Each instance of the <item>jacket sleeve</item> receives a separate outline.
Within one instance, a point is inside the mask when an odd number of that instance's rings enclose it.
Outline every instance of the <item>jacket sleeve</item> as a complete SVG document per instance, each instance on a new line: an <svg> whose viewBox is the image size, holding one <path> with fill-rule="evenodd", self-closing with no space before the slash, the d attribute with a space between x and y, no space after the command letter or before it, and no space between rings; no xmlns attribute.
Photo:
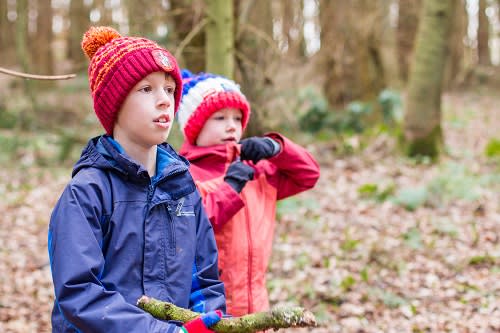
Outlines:
<svg viewBox="0 0 500 333"><path fill-rule="evenodd" d="M281 152L267 160L275 166L275 171L268 174L268 181L277 188L277 199L280 200L314 187L320 175L319 165L312 155L304 148L294 143L282 135L277 133L270 133L266 135L281 144Z"/></svg>
<svg viewBox="0 0 500 333"><path fill-rule="evenodd" d="M212 226L207 217L200 198L195 207L195 213L198 219L197 224L197 243L195 261L193 268L191 293L190 298L190 309L197 312L206 312L216 310L226 311L226 303L223 282L219 280L218 263L218 253Z"/></svg>
<svg viewBox="0 0 500 333"><path fill-rule="evenodd" d="M225 224L240 210L244 207L244 202L239 195L229 184L224 181L222 181L220 185L215 189L209 189L202 182L197 182L197 186L201 193L203 198L203 203L207 216L215 230L217 230Z"/></svg>
<svg viewBox="0 0 500 333"><path fill-rule="evenodd" d="M61 312L66 321L79 332L105 333L138 332L177 333L181 330L174 324L157 320L133 304L128 303L120 293L107 289L99 279L105 267L105 260L101 247L103 236L100 220L102 212L102 192L96 185L70 183L66 188L61 196L52 213L49 228L49 255L56 300L55 304Z"/></svg>

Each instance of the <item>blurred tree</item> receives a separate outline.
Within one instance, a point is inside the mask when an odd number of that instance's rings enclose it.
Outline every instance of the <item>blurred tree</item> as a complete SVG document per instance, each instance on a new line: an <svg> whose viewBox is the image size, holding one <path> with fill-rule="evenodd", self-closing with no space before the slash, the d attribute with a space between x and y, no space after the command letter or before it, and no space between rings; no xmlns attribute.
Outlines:
<svg viewBox="0 0 500 333"><path fill-rule="evenodd" d="M129 35L136 36L143 36L148 38L155 39L156 35L155 17L157 12L162 12L161 3L147 0L127 0L126 4L128 16L129 31Z"/></svg>
<svg viewBox="0 0 500 333"><path fill-rule="evenodd" d="M105 26L113 26L112 10L111 5L112 5L111 1L107 0L93 0L92 4L93 4L91 9L93 9L97 10L99 14L99 18L96 24L94 25Z"/></svg>
<svg viewBox="0 0 500 333"><path fill-rule="evenodd" d="M416 38L415 49L409 78L404 120L403 146L407 155L412 156L424 155L437 158L442 141L441 120L441 97L447 44L449 33L454 0L424 0L422 14Z"/></svg>
<svg viewBox="0 0 500 333"><path fill-rule="evenodd" d="M489 48L489 23L488 18L486 14L486 0L479 0L478 20L477 41L478 63L481 65L491 65L491 62Z"/></svg>
<svg viewBox="0 0 500 333"><path fill-rule="evenodd" d="M264 122L261 120L265 117L263 106L265 102L269 97L270 85L270 81L268 71L277 49L275 42L272 37L273 29L272 2L265 0L237 0L235 3L235 16L238 23L236 25L237 28L235 46L236 52L236 80L241 85L241 89L251 103L252 111L252 115L245 134L249 136L260 135L268 129L263 126Z"/></svg>
<svg viewBox="0 0 500 333"><path fill-rule="evenodd" d="M184 0L170 0L170 10L171 8L173 26L170 24L169 41L173 49L177 49L176 53L181 67L187 68L194 73L205 71L205 39L204 26L207 21L205 18L205 4L203 0L192 0L189 4Z"/></svg>
<svg viewBox="0 0 500 333"><path fill-rule="evenodd" d="M465 0L453 1L453 13L451 17L451 24L450 35L448 39L448 48L443 85L445 89L453 87L457 80L464 72L464 56L465 52L464 37L466 34L467 22L468 24Z"/></svg>
<svg viewBox="0 0 500 333"><path fill-rule="evenodd" d="M7 1L0 1L0 61L2 65L11 65L16 63L15 48L8 47L14 45L14 38L15 34L14 23L8 19L9 6Z"/></svg>
<svg viewBox="0 0 500 333"><path fill-rule="evenodd" d="M417 32L418 22L422 0L399 0L399 5L397 33L397 47L399 75L402 81L406 83L408 79L409 63L412 56L416 32Z"/></svg>
<svg viewBox="0 0 500 333"><path fill-rule="evenodd" d="M303 11L303 0L281 0L280 2L282 13L281 41L285 49L286 47L286 54L294 58L304 58L305 54L305 43L303 29L304 22Z"/></svg>
<svg viewBox="0 0 500 333"><path fill-rule="evenodd" d="M31 59L28 48L28 21L29 11L28 0L16 0L16 30L15 39L17 58L21 66L23 72L27 73L31 73ZM30 129L32 122L33 111L37 109L37 105L36 96L34 92L34 81L23 79L24 89L25 94L31 102L31 109L27 108L23 108L20 112L17 124L17 129Z"/></svg>
<svg viewBox="0 0 500 333"><path fill-rule="evenodd" d="M32 58L33 62L33 70L40 74L53 74L53 63L52 40L53 40L52 25L53 12L52 11L51 0L36 0L36 30L31 44L30 42L29 49L30 53L35 54L37 56Z"/></svg>
<svg viewBox="0 0 500 333"><path fill-rule="evenodd" d="M81 41L83 35L90 25L90 8L85 4L85 0L71 0L69 11L69 30L67 44L67 57L75 64L75 68L79 70L87 67L88 62L84 53L81 48Z"/></svg>
<svg viewBox="0 0 500 333"><path fill-rule="evenodd" d="M235 70L234 50L234 4L233 0L210 0L207 4L207 14L208 22L206 28L206 71L226 76L233 79Z"/></svg>
<svg viewBox="0 0 500 333"><path fill-rule="evenodd" d="M386 87L386 82L381 53L381 40L387 19L389 1L356 0L352 1L334 0L319 0L320 7L319 11L321 31L321 47L318 53L318 61L319 67L318 72L326 74L323 89L328 101L331 106L338 106L355 100L372 101Z"/></svg>

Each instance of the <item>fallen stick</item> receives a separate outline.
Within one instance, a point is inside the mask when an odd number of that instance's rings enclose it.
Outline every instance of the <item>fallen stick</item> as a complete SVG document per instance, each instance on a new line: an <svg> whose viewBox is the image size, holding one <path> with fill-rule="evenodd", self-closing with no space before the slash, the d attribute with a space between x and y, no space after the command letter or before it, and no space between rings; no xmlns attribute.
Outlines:
<svg viewBox="0 0 500 333"><path fill-rule="evenodd" d="M209 328L218 333L252 333L270 329L276 330L280 328L299 327L313 327L317 325L314 315L309 311L299 307L290 307L281 306L272 308L269 312L260 312L237 317L224 318L216 324ZM176 320L184 323L200 316L200 313L194 312L190 310L178 307L171 303L162 301L146 296L142 296L137 302L138 306L158 319L167 320Z"/></svg>

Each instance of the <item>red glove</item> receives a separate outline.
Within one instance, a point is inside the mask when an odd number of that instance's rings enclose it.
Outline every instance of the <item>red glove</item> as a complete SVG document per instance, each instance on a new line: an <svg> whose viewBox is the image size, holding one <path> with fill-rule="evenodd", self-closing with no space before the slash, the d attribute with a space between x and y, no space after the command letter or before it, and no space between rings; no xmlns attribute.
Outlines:
<svg viewBox="0 0 500 333"><path fill-rule="evenodd" d="M198 317L186 323L181 327L181 331L185 333L211 333L214 331L207 329L210 327L220 321L223 313L219 310L215 310L217 311L212 311L205 313Z"/></svg>

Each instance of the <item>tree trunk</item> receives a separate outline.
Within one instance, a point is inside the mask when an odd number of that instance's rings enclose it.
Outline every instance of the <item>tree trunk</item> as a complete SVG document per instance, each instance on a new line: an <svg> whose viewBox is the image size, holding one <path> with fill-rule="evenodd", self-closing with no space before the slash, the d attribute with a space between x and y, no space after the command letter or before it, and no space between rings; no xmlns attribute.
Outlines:
<svg viewBox="0 0 500 333"><path fill-rule="evenodd" d="M109 26L113 26L112 12L111 8L107 8L106 4L110 4L110 1L104 0L95 0L93 1L93 5L92 7L97 10L98 10L100 16L98 21L95 25Z"/></svg>
<svg viewBox="0 0 500 333"><path fill-rule="evenodd" d="M126 5L128 13L129 35L134 36L139 36L154 39L155 31L155 13L162 9L157 8L160 6L158 3L147 0L127 0Z"/></svg>
<svg viewBox="0 0 500 333"><path fill-rule="evenodd" d="M30 47L30 51L37 56L33 57L34 69L35 72L41 74L53 74L53 62L52 41L53 37L52 30L52 16L53 18L51 0L37 0L37 4L36 37L33 44L33 47Z"/></svg>
<svg viewBox="0 0 500 333"><path fill-rule="evenodd" d="M236 0L235 20L238 20L235 45L236 53L236 78L241 87L242 91L251 103L252 113L245 135L250 136L261 135L270 129L265 124L266 113L265 104L273 90L270 88L271 83L268 76L271 63L280 56L275 54L277 47L272 37L273 22L271 2L267 0Z"/></svg>
<svg viewBox="0 0 500 333"><path fill-rule="evenodd" d="M86 68L88 61L81 47L81 41L84 33L90 25L90 9L85 4L85 0L71 0L69 12L69 28L68 41L67 56L74 63L77 70Z"/></svg>
<svg viewBox="0 0 500 333"><path fill-rule="evenodd" d="M464 71L464 61L465 47L463 41L465 34L466 36L467 20L467 14L464 0L453 1L453 13L451 18L452 22L451 23L450 36L448 40L448 52L446 62L443 87L446 89L453 87L457 80Z"/></svg>
<svg viewBox="0 0 500 333"><path fill-rule="evenodd" d="M410 156L424 155L437 158L442 141L441 122L441 96L447 43L454 0L424 0L422 15L419 26L412 65L409 78L406 106L404 116L404 146L406 154Z"/></svg>
<svg viewBox="0 0 500 333"><path fill-rule="evenodd" d="M479 0L478 20L477 43L478 61L479 65L483 65L487 66L491 65L488 41L489 43L489 23L488 18L486 15L486 0Z"/></svg>
<svg viewBox="0 0 500 333"><path fill-rule="evenodd" d="M16 0L16 7L17 16L16 21L16 49L17 57L23 72L30 73L30 65L31 59L27 48L28 34L28 0ZM19 129L25 130L31 128L33 112L37 107L37 103L34 91L34 81L30 80L23 80L24 88L24 92L31 102L31 109L22 109L19 115L18 128Z"/></svg>
<svg viewBox="0 0 500 333"><path fill-rule="evenodd" d="M305 55L305 44L303 30L304 21L303 12L303 1L299 0L281 0L280 4L282 12L282 35L283 47L285 47L287 56L296 59L302 59Z"/></svg>
<svg viewBox="0 0 500 333"><path fill-rule="evenodd" d="M412 57L418 24L419 15L421 7L421 0L399 0L398 26L397 29L397 45L398 61L399 75L402 81L406 83L408 79L409 66L410 60Z"/></svg>
<svg viewBox="0 0 500 333"><path fill-rule="evenodd" d="M342 105L355 100L372 101L386 85L385 74L380 50L384 24L386 20L388 1L380 1L358 0L353 1L333 0L320 0L321 48L318 53L319 73L326 73L323 89L329 103L333 107Z"/></svg>
<svg viewBox="0 0 500 333"><path fill-rule="evenodd" d="M172 45L173 49L177 48L189 37L190 39L186 46L178 54L178 60L181 67L187 68L194 73L200 72L206 70L205 47L205 34L203 29L200 25L204 17L205 5L203 1L199 0L193 0L190 5L186 5L186 1L182 0L170 0L171 11L179 13L173 16L173 26L171 30L169 41ZM193 35L190 35L195 28L200 30Z"/></svg>
<svg viewBox="0 0 500 333"><path fill-rule="evenodd" d="M207 6L207 17L209 21L206 28L206 68L207 72L219 74L232 79L234 75L235 64L234 57L234 6L233 0L210 0Z"/></svg>
<svg viewBox="0 0 500 333"><path fill-rule="evenodd" d="M15 35L14 23L8 19L8 1L0 1L0 57L2 65L11 65L16 63L15 48L9 47L8 46L14 45L15 41L14 37Z"/></svg>

